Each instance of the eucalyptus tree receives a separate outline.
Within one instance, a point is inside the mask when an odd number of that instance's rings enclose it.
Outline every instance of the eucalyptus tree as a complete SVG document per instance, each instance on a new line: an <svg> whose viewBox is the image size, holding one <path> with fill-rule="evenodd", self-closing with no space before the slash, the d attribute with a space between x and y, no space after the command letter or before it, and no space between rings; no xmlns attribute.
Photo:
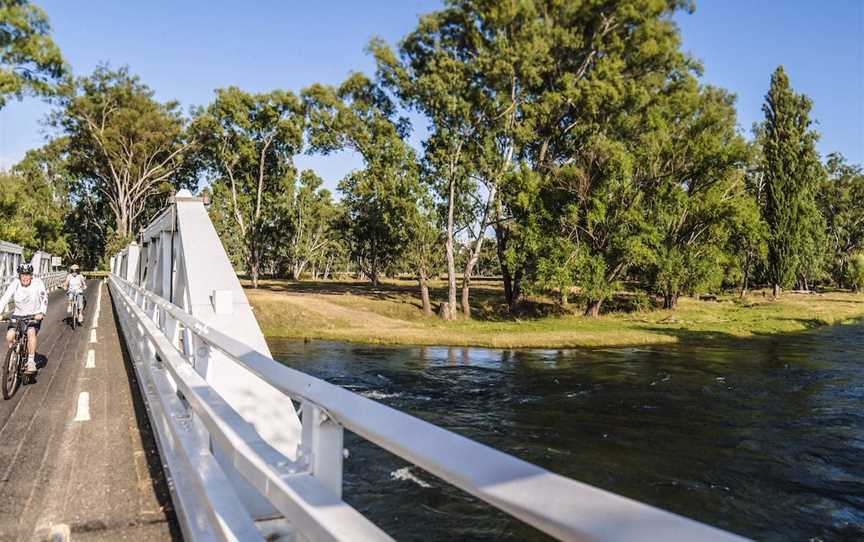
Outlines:
<svg viewBox="0 0 864 542"><path fill-rule="evenodd" d="M137 228L147 221L150 214L162 206L172 190L193 182L185 173L185 155L189 148L185 130L185 121L176 102L160 103L154 99L152 90L126 68L114 70L102 65L89 76L78 78L63 96L61 109L53 115L51 122L66 137L69 168L75 180L70 189L75 197L95 196L112 219L113 234L124 243L131 239Z"/></svg>
<svg viewBox="0 0 864 542"><path fill-rule="evenodd" d="M779 296L782 289L793 285L802 265L809 264L801 258L806 254L812 255L813 237L819 231L818 224L821 218L814 206L815 189L821 177L821 167L815 147L818 135L811 127L810 112L813 104L808 97L795 93L782 66L773 73L763 109L765 120L761 132L762 164L765 186L765 200L762 210L764 218L770 230L770 239L768 245L768 272L775 296Z"/></svg>
<svg viewBox="0 0 864 542"><path fill-rule="evenodd" d="M407 120L397 117L396 106L381 88L361 74L353 74L337 88L314 85L302 91L309 120L310 150L326 154L341 150L349 150L357 153L363 158L364 168L348 173L338 184L344 210L343 227L354 259L362 271L374 284L378 284L383 271L394 264L407 248L411 236L410 220L423 193L419 180L419 168L414 151L405 141L410 127Z"/></svg>
<svg viewBox="0 0 864 542"><path fill-rule="evenodd" d="M30 251L41 250L50 251L57 255L65 255L68 251L67 237L63 229L64 224L63 220L66 209L66 201L56 199L47 184L36 182L17 171L12 171L0 171L0 239L20 244Z"/></svg>
<svg viewBox="0 0 864 542"><path fill-rule="evenodd" d="M37 6L25 0L0 0L0 110L4 107L10 97L20 99L26 95L45 96L53 96L68 70L64 63L59 49L50 37L51 28L45 12Z"/></svg>
<svg viewBox="0 0 864 542"><path fill-rule="evenodd" d="M745 180L746 194L742 194L734 213L730 216L728 224L729 234L724 252L728 262L726 273L726 279L730 285L734 284L738 286L740 297L745 297L753 280L759 271L764 268L767 255L768 228L761 215L758 200L749 189Z"/></svg>
<svg viewBox="0 0 864 542"><path fill-rule="evenodd" d="M251 94L234 87L217 90L215 100L206 107L197 109L191 128L191 133L197 143L198 158L204 173L211 182L214 205L221 210L223 218L229 217L247 270L252 280L253 287L257 287L265 259L273 256L276 236L282 235L279 230L280 210L284 208L284 201L294 182L295 175L294 156L302 151L305 120L302 102L291 92L277 90L269 93Z"/></svg>
<svg viewBox="0 0 864 542"><path fill-rule="evenodd" d="M410 233L410 237L404 256L410 271L416 276L418 283L423 314L430 317L433 313L429 290L429 282L441 269L440 249L442 233L438 225L438 217L428 197L420 200L410 216L408 225Z"/></svg>
<svg viewBox="0 0 864 542"><path fill-rule="evenodd" d="M699 88L696 78L688 77L677 82L668 94L665 106L648 118L649 128L640 138L637 174L642 177L651 221L655 226L657 236L650 240L651 260L646 266L652 289L663 297L665 309L675 308L679 295L699 289L720 288L726 269L735 262L727 261L729 244L735 223L746 219L746 209L751 200L744 183L745 167L749 157L749 148L737 130L733 96L715 87Z"/></svg>
<svg viewBox="0 0 864 542"><path fill-rule="evenodd" d="M849 256L845 278L852 290L858 292L864 290L864 253L860 252L856 252Z"/></svg>
<svg viewBox="0 0 864 542"><path fill-rule="evenodd" d="M827 256L830 260L830 268L833 281L840 287L851 285L850 276L850 263L853 256L864 251L864 204L864 171L860 165L848 164L841 154L834 153L828 156L825 166L826 176L820 185L816 198L819 210L826 222Z"/></svg>
<svg viewBox="0 0 864 542"><path fill-rule="evenodd" d="M323 180L311 170L305 170L300 174L297 184L290 187L285 207L281 212L279 230L279 238L275 243L289 267L291 277L296 280L300 280L307 266L311 265L317 269L317 265L326 261L325 257L331 244L337 241L334 231L339 211L334 204L329 190L322 188Z"/></svg>
<svg viewBox="0 0 864 542"><path fill-rule="evenodd" d="M470 244L462 271L461 306L463 315L470 318L470 286L489 228L495 228L497 241L502 250L501 264L508 300L512 299L513 282L504 258L507 224L501 194L505 183L517 169L522 146L533 137L524 109L526 93L549 58L546 49L542 6L537 2L501 3L464 1L447 3L444 9L422 17L416 29L401 42L398 56L378 40L371 44L382 80L398 94L405 104L424 114L431 121L431 133L425 144L425 167L445 207L446 224L445 251L447 255L450 317L454 314L456 298L456 270L454 248L458 232L465 232Z"/></svg>
<svg viewBox="0 0 864 542"><path fill-rule="evenodd" d="M23 219L32 235L30 239L21 243L28 248L48 251L56 255L67 255L69 251L69 233L64 227L64 220L70 209L70 203L68 195L71 178L65 151L67 142L61 138L49 142L42 147L28 151L22 160L13 167L10 173L23 182L23 191L15 197L16 214Z"/></svg>
<svg viewBox="0 0 864 542"><path fill-rule="evenodd" d="M465 195L472 186L470 156L480 121L475 109L481 90L475 83L475 71L466 59L454 54L452 41L441 44L438 33L442 25L447 25L446 17L459 17L458 8L422 16L418 27L404 39L398 56L379 39L369 44L377 63L379 76L384 84L394 91L405 104L420 112L430 120L430 135L424 143L423 174L442 201L445 226L444 244L448 281L448 299L441 315L446 319L454 319L457 313L456 238L459 218L465 216ZM477 230L481 236L486 229L482 224Z"/></svg>

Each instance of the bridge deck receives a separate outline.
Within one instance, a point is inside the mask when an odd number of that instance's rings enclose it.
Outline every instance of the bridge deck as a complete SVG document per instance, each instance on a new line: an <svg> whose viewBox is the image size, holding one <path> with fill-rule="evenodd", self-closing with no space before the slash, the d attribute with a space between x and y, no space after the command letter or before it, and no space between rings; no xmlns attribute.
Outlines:
<svg viewBox="0 0 864 542"><path fill-rule="evenodd" d="M0 540L45 540L51 532L71 532L75 540L167 540L180 538L167 487L132 368L122 352L107 285L90 280L84 327L73 330L64 322L65 310L62 292L53 292L49 299L49 313L39 335L40 371L37 383L22 387L10 401L0 400ZM84 404L89 396L89 410Z"/></svg>

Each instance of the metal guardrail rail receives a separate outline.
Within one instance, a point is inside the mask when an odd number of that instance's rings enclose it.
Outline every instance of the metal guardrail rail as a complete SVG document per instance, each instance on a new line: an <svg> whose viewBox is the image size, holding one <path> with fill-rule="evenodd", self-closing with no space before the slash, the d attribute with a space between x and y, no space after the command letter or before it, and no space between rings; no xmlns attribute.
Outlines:
<svg viewBox="0 0 864 542"><path fill-rule="evenodd" d="M296 540L389 540L389 536L341 500L344 428L550 535L567 541L731 541L743 538L551 472L281 364L189 314L180 307L112 273L109 280L121 327L139 376L163 458L172 477L184 532L190 539L249 540L262 538L252 514L246 513L230 478L223 469L227 462L289 522ZM229 360L280 390L287 408L294 400L302 405L302 437L293 460L263 440L255 428L232 408L195 369L195 355L182 352L165 332L181 327L184 342L193 340L222 352ZM213 459L217 449L224 460Z"/></svg>
<svg viewBox="0 0 864 542"><path fill-rule="evenodd" d="M343 434L346 429L546 533L563 540L632 541L704 540L713 541L742 540L734 535L558 475L278 363L273 358L202 200L181 190L130 245L112 257L109 284L120 325L145 398L184 534L191 540L266 540L331 541L389 540L389 536L342 500Z"/></svg>
<svg viewBox="0 0 864 542"><path fill-rule="evenodd" d="M24 250L22 246L4 241L0 241L0 296L17 276L16 267L25 261L23 256ZM67 274L65 270L53 271L51 266L52 258L48 253L37 251L31 259L31 263L34 267L36 277L42 278L47 290L52 290L62 284ZM7 307L0 307L0 314L6 313Z"/></svg>

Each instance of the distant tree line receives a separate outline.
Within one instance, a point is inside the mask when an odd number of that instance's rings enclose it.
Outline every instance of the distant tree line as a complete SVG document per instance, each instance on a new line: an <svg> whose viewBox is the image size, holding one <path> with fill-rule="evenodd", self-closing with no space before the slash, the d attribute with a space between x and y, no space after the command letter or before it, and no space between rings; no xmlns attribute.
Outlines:
<svg viewBox="0 0 864 542"><path fill-rule="evenodd" d="M601 3L536 0L510 3L452 0L441 10L425 15L395 49L376 39L367 48L377 64L374 76L354 73L338 86L313 84L296 93L282 89L256 95L234 87L216 90L214 100L183 115L176 102L159 103L149 88L125 68L100 67L90 76L62 79L51 88L58 106L49 123L57 137L2 176L4 186L37 185L35 206L48 210L40 227L2 190L0 236L30 245L53 246L89 266L104 265L104 255L131 241L175 189L203 186L211 201L210 212L233 264L257 286L262 276L328 278L337 273L354 273L376 284L385 276L414 276L426 313L434 311L429 281L445 276L448 296L438 306L442 318L471 317L471 286L479 273L502 280L505 305L515 313L527 295L552 294L563 307L578 299L586 315L597 315L616 290L637 290L673 309L681 295L769 285L775 296L790 288L806 290L816 285L860 289L864 281L864 172L838 155L818 156L809 98L794 91L782 66L772 74L763 109L765 116L747 142L738 129L733 94L700 81L701 65L683 51L673 14L692 5L684 1L625 0ZM313 170L298 171L294 158L303 153L325 155L348 150L362 157L362 166L339 180L336 198ZM409 113L427 130L418 149L408 142L414 130Z"/></svg>

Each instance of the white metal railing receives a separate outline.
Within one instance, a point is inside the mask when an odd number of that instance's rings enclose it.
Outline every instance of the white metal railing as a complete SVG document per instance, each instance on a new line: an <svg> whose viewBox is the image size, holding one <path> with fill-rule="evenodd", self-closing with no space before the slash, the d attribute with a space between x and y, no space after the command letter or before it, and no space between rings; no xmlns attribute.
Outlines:
<svg viewBox="0 0 864 542"><path fill-rule="evenodd" d="M6 289L13 279L17 277L16 270L17 266L23 262L23 247L15 244L4 241L0 241L0 294ZM6 307L0 307L0 312L4 311Z"/></svg>
<svg viewBox="0 0 864 542"><path fill-rule="evenodd" d="M38 275L44 282L47 290L52 290L61 286L63 283L67 275L67 271L53 271L39 275Z"/></svg>
<svg viewBox="0 0 864 542"><path fill-rule="evenodd" d="M17 266L24 262L23 247L16 244L0 240L0 296L17 276ZM31 263L34 267L34 275L42 279L49 291L61 285L65 279L67 273L63 271L53 271L51 266L52 258L48 253L37 251L31 259ZM8 307L0 307L0 314L4 313Z"/></svg>
<svg viewBox="0 0 864 542"><path fill-rule="evenodd" d="M681 540L742 541L735 535L594 487L551 472L281 364L223 332L201 322L177 306L112 273L109 280L119 319L149 405L163 457L172 472L182 520L193 525L184 528L193 540L210 528L215 539L254 539L254 517L242 513L231 482L207 450L220 450L240 475L279 511L303 540L385 540L389 537L341 500L343 428L350 431L550 535L563 540L658 541ZM229 360L283 392L286 407L297 401L302 405L302 436L294 460L270 445L194 370L195 356L183 352L165 332L177 327L199 342L223 353ZM177 495L185 490L186 500Z"/></svg>

